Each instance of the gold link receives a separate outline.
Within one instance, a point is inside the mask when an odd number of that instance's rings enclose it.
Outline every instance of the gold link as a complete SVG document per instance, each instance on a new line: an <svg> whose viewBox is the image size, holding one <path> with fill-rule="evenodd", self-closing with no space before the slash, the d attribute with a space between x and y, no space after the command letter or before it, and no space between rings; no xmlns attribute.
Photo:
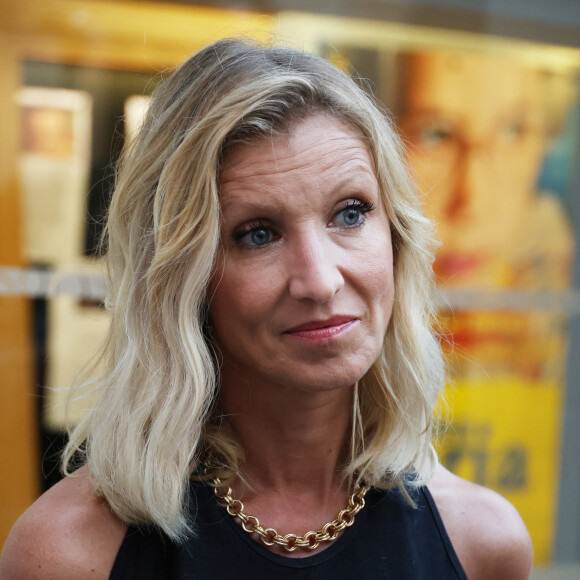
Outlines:
<svg viewBox="0 0 580 580"><path fill-rule="evenodd" d="M227 508L226 508L229 515L236 517L241 517L240 514L243 514L244 506L242 502L239 500L235 499L230 502L228 502ZM237 510L235 506L239 506Z"/></svg>
<svg viewBox="0 0 580 580"><path fill-rule="evenodd" d="M246 532L251 533L255 532L259 528L261 527L259 520L255 516L243 514L245 517L242 522L242 527ZM249 521L250 523L250 527L246 527ZM252 522L254 522L253 524L252 526Z"/></svg>
<svg viewBox="0 0 580 580"><path fill-rule="evenodd" d="M319 540L317 532L312 531L308 531L303 537L303 538L307 543L307 547L312 550L318 547L319 543Z"/></svg>
<svg viewBox="0 0 580 580"><path fill-rule="evenodd" d="M283 547L286 545L286 541L285 538L277 533L273 540L274 543L278 545Z"/></svg>
<svg viewBox="0 0 580 580"><path fill-rule="evenodd" d="M285 540L285 544L283 546L286 551L290 552L294 551L298 547L297 545L298 537L294 534L288 533L290 534L286 534L283 538Z"/></svg>
<svg viewBox="0 0 580 580"><path fill-rule="evenodd" d="M346 527L350 527L354 522L354 518L352 515L351 511L347 509L344 509L339 512L338 518L337 518L340 523L344 523Z"/></svg>
<svg viewBox="0 0 580 580"><path fill-rule="evenodd" d="M339 530L337 530L337 525L335 524L336 520L335 521L325 524L322 529L323 534L329 539L327 540L334 540L338 536ZM332 532L330 531L332 528Z"/></svg>
<svg viewBox="0 0 580 580"><path fill-rule="evenodd" d="M263 529L263 534L260 534L261 540L266 546L273 546L274 544L274 540L278 534L277 533L273 528L268 528L264 530Z"/></svg>

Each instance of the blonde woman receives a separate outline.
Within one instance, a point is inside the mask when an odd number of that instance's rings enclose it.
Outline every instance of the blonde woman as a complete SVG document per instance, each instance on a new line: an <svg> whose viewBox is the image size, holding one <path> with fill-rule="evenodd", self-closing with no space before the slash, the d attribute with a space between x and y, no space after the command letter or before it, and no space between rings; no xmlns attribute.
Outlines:
<svg viewBox="0 0 580 580"><path fill-rule="evenodd" d="M531 548L528 534L515 509L494 493L461 480L439 467L431 442L434 404L445 380L440 348L432 329L432 238L401 156L400 144L383 112L350 79L321 59L292 50L230 40L213 44L192 57L156 92L144 125L120 167L107 229L111 324L98 405L71 434L64 460L68 470L79 457L84 465L45 494L21 517L8 540L0 567L2 578L413 578L525 579L531 571Z"/></svg>

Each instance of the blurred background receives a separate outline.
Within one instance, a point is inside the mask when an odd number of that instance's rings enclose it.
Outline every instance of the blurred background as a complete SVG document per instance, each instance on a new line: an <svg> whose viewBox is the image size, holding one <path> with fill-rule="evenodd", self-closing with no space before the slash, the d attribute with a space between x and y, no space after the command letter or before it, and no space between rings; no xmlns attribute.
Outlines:
<svg viewBox="0 0 580 580"><path fill-rule="evenodd" d="M352 0L310 2L277 0L162 2L86 0L0 0L0 546L17 517L39 494L59 479L58 454L65 440L67 388L100 345L109 323L101 302L105 294L98 243L112 187L115 162L125 142L138 129L153 88L193 51L218 38L242 35L291 45L322 55L369 88L391 112L405 144L409 165L419 186L426 213L435 221L442 244L435 260L444 346L449 360L449 380L438 448L442 463L459 475L497 490L517 507L529 528L535 548L535 578L580 578L580 259L576 241L580 225L580 3L575 0ZM70 405L68 420L78 421L94 401L89 396Z"/></svg>

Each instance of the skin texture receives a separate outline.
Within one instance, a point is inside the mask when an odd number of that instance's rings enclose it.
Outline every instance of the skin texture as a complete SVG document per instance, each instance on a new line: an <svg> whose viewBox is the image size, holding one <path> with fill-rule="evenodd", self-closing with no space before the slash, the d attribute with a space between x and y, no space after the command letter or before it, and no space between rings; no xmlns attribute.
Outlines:
<svg viewBox="0 0 580 580"><path fill-rule="evenodd" d="M233 151L222 172L223 252L212 283L211 332L221 354L222 405L233 424L246 454L243 477L233 482L234 495L243 501L246 511L282 533L315 530L334 518L345 505L350 491L342 480L340 468L349 431L353 386L377 357L390 317L393 299L392 256L388 222L380 200L371 160L362 141L348 127L326 116L315 116L291 128L290 134ZM60 579L107 578L127 527L103 501L94 499L88 470L81 469L77 476L59 483L32 506L16 524L0 562L0 579ZM531 549L526 529L514 509L498 495L458 479L441 468L430 485L459 557L471 579L523 580L529 576ZM303 328L304 323L329 319L338 314L354 323L325 339ZM356 200L375 204L371 212L345 211L345 205Z"/></svg>
<svg viewBox="0 0 580 580"><path fill-rule="evenodd" d="M11 532L0 558L0 579L5 580L55 580L108 579L115 557L126 531L127 525L114 515L106 502L95 497L87 468L81 468L75 475L62 480L37 500L20 518Z"/></svg>

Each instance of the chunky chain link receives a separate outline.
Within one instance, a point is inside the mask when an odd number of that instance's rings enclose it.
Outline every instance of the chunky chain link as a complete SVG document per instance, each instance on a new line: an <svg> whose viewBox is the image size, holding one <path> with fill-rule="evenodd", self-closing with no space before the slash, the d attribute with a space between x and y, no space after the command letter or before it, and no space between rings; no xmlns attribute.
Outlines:
<svg viewBox="0 0 580 580"><path fill-rule="evenodd" d="M327 523L318 531L310 531L300 537L290 533L282 536L274 528L264 528L260 523L257 517L245 513L243 504L240 500L232 498L232 490L229 486L225 492L220 478L214 476L213 481L215 486L214 493L219 500L224 503L228 514L241 520L242 529L249 534L256 533L265 546L279 545L290 553L298 548L316 549L321 542L330 542L336 539L341 531L353 525L356 514L365 506L365 496L369 488L366 484L360 482L355 492L350 496L348 506L340 511L336 519Z"/></svg>

